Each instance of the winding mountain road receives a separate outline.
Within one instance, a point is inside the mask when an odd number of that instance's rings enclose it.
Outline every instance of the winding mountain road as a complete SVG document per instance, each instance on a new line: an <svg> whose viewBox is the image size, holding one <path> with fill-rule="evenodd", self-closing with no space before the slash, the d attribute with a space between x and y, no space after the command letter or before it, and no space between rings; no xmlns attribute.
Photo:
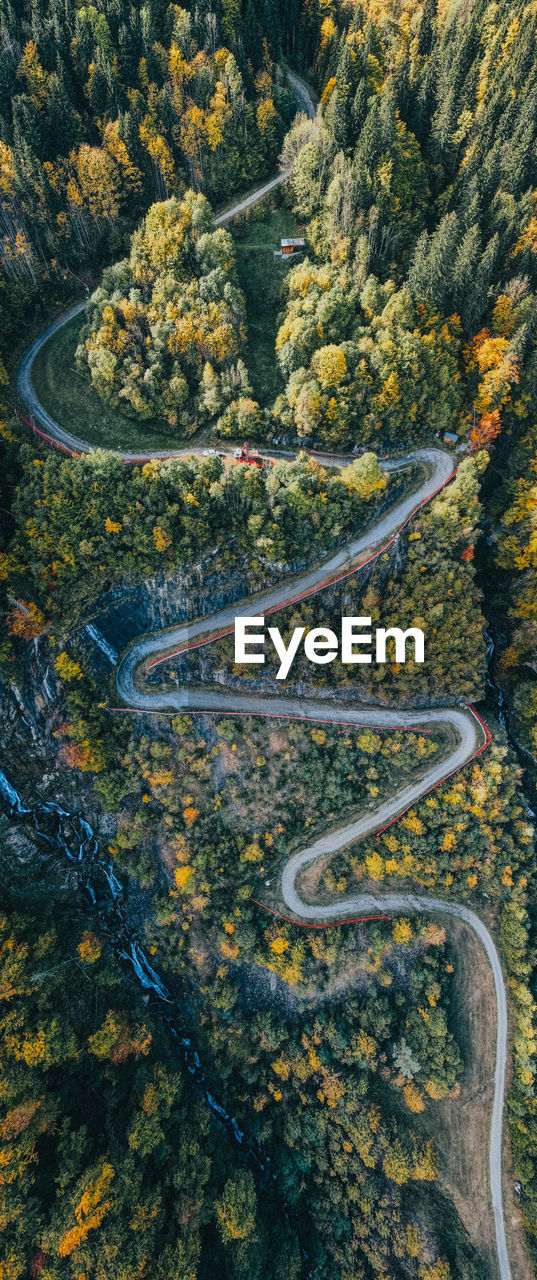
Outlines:
<svg viewBox="0 0 537 1280"><path fill-rule="evenodd" d="M358 915L392 912L423 913L455 917L470 926L483 946L493 974L497 1008L496 1058L489 1152L489 1178L500 1280L511 1280L502 1201L502 1132L507 1052L507 1001L501 962L492 936L477 914L464 905L427 896L401 893L358 894L323 906L303 900L298 882L301 871L307 866L386 826L434 787L480 754L491 740L487 728L470 705L407 711L329 700L274 696L203 687L157 688L147 684L147 675L160 663L232 633L236 616L266 615L354 574L361 567L377 557L399 534L414 513L448 482L453 474L452 459L440 449L422 449L409 454L405 459L382 464L389 471L420 465L427 478L366 531L317 566L258 595L212 614L135 640L123 656L117 671L117 689L127 706L137 710L210 712L292 718L380 728L424 729L443 724L450 727L450 746L423 773L376 806L291 856L282 871L281 888L282 899L298 921L311 924L342 922Z"/></svg>
<svg viewBox="0 0 537 1280"><path fill-rule="evenodd" d="M19 367L16 378L17 389L34 420L45 434L47 440L69 452L78 453L88 453L94 451L94 446L60 425L42 405L32 383L32 369L36 356L50 338L85 309L89 298L84 298L64 312L40 334L26 352ZM287 168L215 217L215 226L221 226L259 201L289 178L291 170ZM192 447L179 449L148 451L142 454L132 450L114 450L127 464L171 457L186 457L192 454ZM315 116L316 109L307 85L293 73L288 70L287 78L296 97L298 109L305 112L312 120Z"/></svg>
<svg viewBox="0 0 537 1280"><path fill-rule="evenodd" d="M427 765L425 772L376 807L322 837L289 858L281 876L281 895L298 922L316 924L348 920L363 913L416 912L455 917L470 926L483 946L493 974L497 1009L496 1058L489 1152L489 1178L500 1280L512 1280L506 1241L502 1196L502 1134L507 1048L507 1000L500 959L492 937L477 914L464 905L426 896L402 893L358 894L328 905L304 902L297 880L304 867L385 826L426 793L483 751L489 740L488 731L472 707L454 706L410 712L327 700L276 697L205 688L159 689L147 685L147 672L168 657L211 642L233 630L236 616L269 613L310 595L346 577L380 554L398 535L415 512L449 481L453 474L452 459L441 450L417 450L402 460L382 463L388 472L418 465L425 467L427 479L370 528L312 569L269 590L208 617L137 639L126 652L117 671L117 688L127 707L144 711L175 710L284 717L373 727L418 729L440 724L450 726L452 745L442 757ZM37 354L53 334L87 307L86 298L70 308L37 338L24 356L17 375L17 389L48 440L68 452L87 453L94 447L57 423L40 403L32 383L32 367ZM214 219L219 226L248 208L289 177L287 169ZM176 450L144 452L115 451L126 462L141 462L153 458L186 457L203 451L192 446ZM291 71L287 75L300 107L313 119L316 110L307 87ZM336 466L342 463L328 454L325 460Z"/></svg>

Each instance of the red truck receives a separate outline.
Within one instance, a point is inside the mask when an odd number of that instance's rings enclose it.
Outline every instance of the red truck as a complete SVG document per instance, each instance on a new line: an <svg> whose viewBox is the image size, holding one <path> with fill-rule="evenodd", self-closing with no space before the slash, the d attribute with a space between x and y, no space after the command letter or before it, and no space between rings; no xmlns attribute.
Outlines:
<svg viewBox="0 0 537 1280"><path fill-rule="evenodd" d="M234 454L235 461L239 463L244 463L251 466L255 466L259 468L270 465L269 460L262 457L257 450L251 448L248 442L244 442L241 448L236 448Z"/></svg>

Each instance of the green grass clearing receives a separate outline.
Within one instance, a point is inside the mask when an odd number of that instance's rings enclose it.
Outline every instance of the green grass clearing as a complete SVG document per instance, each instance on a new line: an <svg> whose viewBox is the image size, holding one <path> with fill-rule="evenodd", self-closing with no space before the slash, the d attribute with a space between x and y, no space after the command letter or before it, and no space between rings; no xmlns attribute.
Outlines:
<svg viewBox="0 0 537 1280"><path fill-rule="evenodd" d="M112 449L171 449L186 442L166 422L155 420L140 422L124 416L103 400L76 369L75 354L85 317L84 311L57 331L37 354L32 370L32 382L37 395L46 410L64 429L96 446Z"/></svg>
<svg viewBox="0 0 537 1280"><path fill-rule="evenodd" d="M46 410L62 428L93 445L110 449L137 450L167 450L188 444L188 440L162 420L139 421L122 414L102 399L75 367L75 353L86 314L82 313L57 331L40 350L33 364L32 380L37 396ZM297 222L290 212L282 208L269 213L262 219L252 213L247 233L234 241L239 279L246 298L248 329L247 365L255 397L265 406L271 405L284 384L277 365L274 348L281 305L281 286L291 263L274 260L274 251L279 248L280 238L298 234Z"/></svg>
<svg viewBox="0 0 537 1280"><path fill-rule="evenodd" d="M284 381L280 373L275 354L275 343L278 327L278 316L282 309L280 296L282 284L290 268L291 260L281 261L274 258L274 251L280 249L280 239L299 235L298 225L292 213L284 208L279 208L259 219L252 210L250 224L246 234L236 238L234 242L240 285L245 295L248 327L248 347L246 361L254 396L264 408L270 406L284 387Z"/></svg>

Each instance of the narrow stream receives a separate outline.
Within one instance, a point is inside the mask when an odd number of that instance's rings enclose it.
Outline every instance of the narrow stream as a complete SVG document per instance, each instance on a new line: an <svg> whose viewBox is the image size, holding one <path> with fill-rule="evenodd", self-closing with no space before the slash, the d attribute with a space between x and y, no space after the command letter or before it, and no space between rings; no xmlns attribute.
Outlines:
<svg viewBox="0 0 537 1280"><path fill-rule="evenodd" d="M177 1002L151 965L138 941L129 931L123 913L124 887L116 875L110 860L104 862L99 853L98 842L90 825L81 817L70 813L53 802L41 802L31 809L25 804L2 770L0 770L0 802L12 819L31 822L37 835L52 848L59 850L76 867L78 884L86 900L87 908L97 913L101 928L119 958L131 966L140 987L158 999L166 1008L161 1011L169 1031L179 1047L188 1072L213 1113L225 1127L256 1171L264 1189L276 1179L270 1159L257 1141L246 1136L237 1120L221 1106L208 1087L208 1074L186 1030Z"/></svg>
<svg viewBox="0 0 537 1280"><path fill-rule="evenodd" d="M496 649L496 631L494 625L488 620L484 633L486 648L486 685L492 700L496 717L509 737L509 718L507 702L501 687L497 684L492 675Z"/></svg>
<svg viewBox="0 0 537 1280"><path fill-rule="evenodd" d="M486 645L486 684L490 701L493 708L493 713L506 733L510 746L517 755L520 765L525 769L529 766L535 767L535 759L531 752L520 743L514 733L511 722L509 702L501 687L494 677L493 672L498 636L494 625L489 618L484 632ZM527 808L528 813L532 818L536 816L532 809Z"/></svg>
<svg viewBox="0 0 537 1280"><path fill-rule="evenodd" d="M516 445L516 435L512 431L504 434L492 446L492 459L483 479L480 494L482 513L480 524L480 536L476 549L476 583L482 592L481 609L485 621L486 663L486 682L489 705L505 732L512 749L515 753L522 768L527 771L522 783L522 792L526 800L528 791L533 805L537 796L535 756L519 741L514 728L512 710L509 701L494 673L496 654L505 642L506 636L501 634L509 614L503 615L508 601L502 601L502 585L508 576L499 570L496 557L498 529L501 525L501 515L495 505L491 506L491 500L497 500L497 486L499 480L503 486L509 473L509 457ZM533 810L528 807L527 811L531 818L535 817Z"/></svg>
<svg viewBox="0 0 537 1280"><path fill-rule="evenodd" d="M190 1077L212 1113L231 1138L256 1176L259 1188L273 1198L278 1211L288 1222L294 1215L277 1191L277 1176L269 1156L256 1139L248 1136L235 1118L218 1101L209 1087L209 1074L193 1044L177 1001L150 963L140 943L127 924L124 911L125 887L115 873L111 859L101 856L97 839L91 826L83 817L69 812L54 802L42 801L31 807L27 806L4 772L0 769L0 804L13 820L30 823L38 837L54 850L58 850L74 866L78 884L88 912L96 914L102 932L106 936L118 959L129 964L141 989L159 1002L159 1011L171 1036L178 1047ZM485 634L487 646L487 667L486 680L493 711L522 762L523 748L516 742L510 729L508 701L492 675L497 636L493 625L489 620ZM305 1276L311 1280L308 1254L301 1248ZM535 816L528 805L526 810L531 817Z"/></svg>

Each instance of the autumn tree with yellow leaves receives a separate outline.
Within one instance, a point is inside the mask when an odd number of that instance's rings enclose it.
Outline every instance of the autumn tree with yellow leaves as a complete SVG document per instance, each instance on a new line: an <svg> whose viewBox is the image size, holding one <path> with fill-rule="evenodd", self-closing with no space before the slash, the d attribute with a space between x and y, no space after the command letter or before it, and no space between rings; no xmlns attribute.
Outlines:
<svg viewBox="0 0 537 1280"><path fill-rule="evenodd" d="M93 296L77 353L77 363L100 395L125 413L145 420L164 416L180 435L196 431L200 416L206 417L209 403L202 391L210 369L220 388L218 408L231 399L228 377L244 347L244 302L236 282L232 244L228 231L214 229L210 207L204 197L188 191L182 201L172 199L152 206L141 229L133 236L130 258L105 272L102 285ZM171 545L168 532L157 524L153 532L156 549L162 551Z"/></svg>

